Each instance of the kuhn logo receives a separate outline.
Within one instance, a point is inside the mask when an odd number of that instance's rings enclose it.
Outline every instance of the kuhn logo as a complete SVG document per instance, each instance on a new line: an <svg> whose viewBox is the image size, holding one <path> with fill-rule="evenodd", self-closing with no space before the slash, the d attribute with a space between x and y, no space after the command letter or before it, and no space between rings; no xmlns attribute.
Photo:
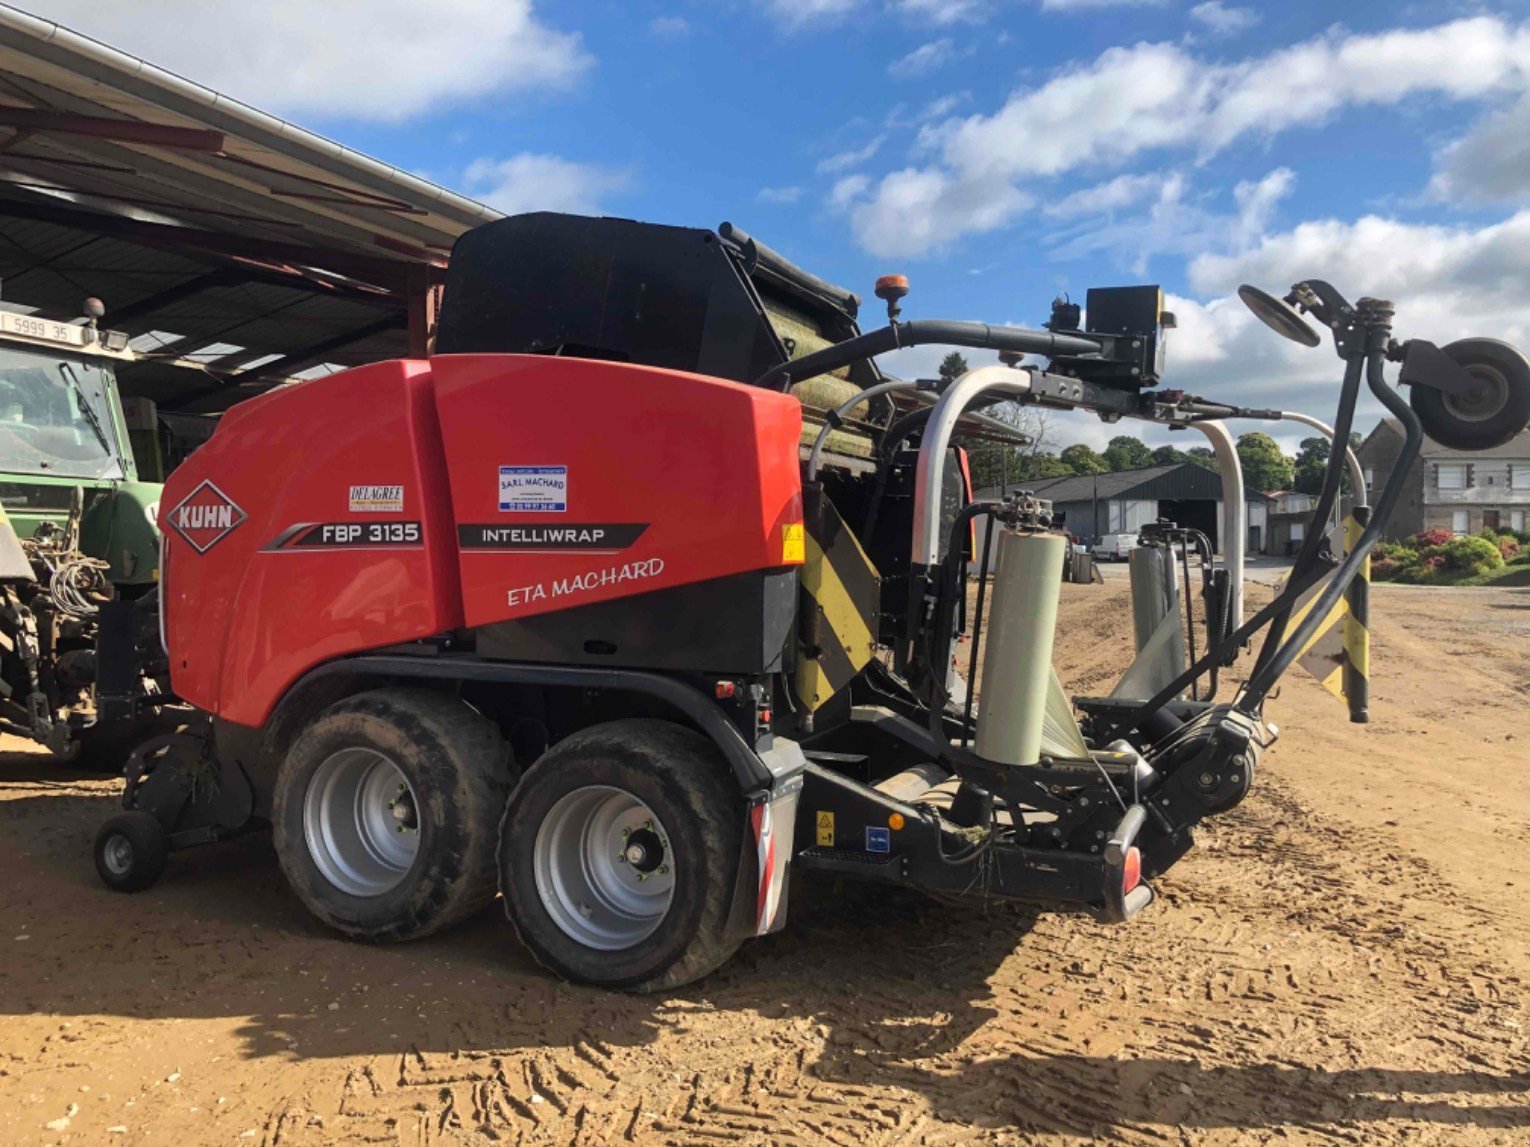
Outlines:
<svg viewBox="0 0 1530 1147"><path fill-rule="evenodd" d="M248 518L243 510L209 480L204 480L180 503L170 512L169 523L199 554L203 554Z"/></svg>

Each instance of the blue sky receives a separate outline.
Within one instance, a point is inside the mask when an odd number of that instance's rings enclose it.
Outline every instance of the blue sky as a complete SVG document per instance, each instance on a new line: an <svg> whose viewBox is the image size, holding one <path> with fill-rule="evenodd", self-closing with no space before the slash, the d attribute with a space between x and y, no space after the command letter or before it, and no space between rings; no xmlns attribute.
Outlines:
<svg viewBox="0 0 1530 1147"><path fill-rule="evenodd" d="M1345 292L1396 297L1407 330L1442 341L1473 332L1530 343L1524 301L1530 270L1530 15L1525 4L1240 3L1235 0L714 0L710 3L344 0L230 3L225 0L22 0L23 6L504 209L563 208L705 227L729 218L823 276L867 294L875 275L900 270L913 280L906 314L1039 324L1054 293L1137 280L1163 283L1183 324L1170 341L1171 382L1193 389L1330 415L1336 360L1275 341L1247 319L1230 294L1245 278L1280 290L1302 276L1330 277ZM1103 442L1107 429L1083 419L1061 428L1066 438ZM938 353L924 351L896 364L907 372L928 370Z"/></svg>

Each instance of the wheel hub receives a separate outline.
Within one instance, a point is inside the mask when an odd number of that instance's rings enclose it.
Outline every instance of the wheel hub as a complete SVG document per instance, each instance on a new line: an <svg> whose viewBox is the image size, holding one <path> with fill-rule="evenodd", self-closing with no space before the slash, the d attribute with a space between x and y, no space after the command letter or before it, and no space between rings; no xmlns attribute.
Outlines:
<svg viewBox="0 0 1530 1147"><path fill-rule="evenodd" d="M410 871L418 852L420 839L417 800L400 770L388 757L367 747L345 748L326 759L315 772L304 796L304 834L310 857L325 879L343 892L359 897L381 896L401 884Z"/></svg>
<svg viewBox="0 0 1530 1147"><path fill-rule="evenodd" d="M1480 421L1494 416L1508 399L1509 389L1507 379L1497 370L1479 364L1470 370L1474 383L1468 394L1462 395L1446 392L1443 397L1447 409L1455 416L1466 421Z"/></svg>
<svg viewBox="0 0 1530 1147"><path fill-rule="evenodd" d="M597 950L621 950L643 941L658 928L673 901L674 883L670 838L652 811L636 795L615 786L585 786L561 797L540 824L533 850L533 869L539 897L557 926L578 943Z"/></svg>
<svg viewBox="0 0 1530 1147"><path fill-rule="evenodd" d="M108 840L103 849L103 859L106 866L114 875L121 876L128 872L132 866L134 850L132 844L125 836L115 835Z"/></svg>

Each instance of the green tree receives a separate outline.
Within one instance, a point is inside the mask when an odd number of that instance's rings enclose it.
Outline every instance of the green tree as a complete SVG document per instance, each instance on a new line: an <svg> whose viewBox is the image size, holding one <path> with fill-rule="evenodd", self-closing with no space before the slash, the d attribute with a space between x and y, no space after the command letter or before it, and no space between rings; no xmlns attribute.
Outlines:
<svg viewBox="0 0 1530 1147"><path fill-rule="evenodd" d="M1253 431L1241 435L1237 441L1237 448L1246 487L1252 490L1265 491L1286 490L1291 488L1294 472L1292 460L1283 454L1275 440L1263 432Z"/></svg>
<svg viewBox="0 0 1530 1147"><path fill-rule="evenodd" d="M1292 490L1317 496L1321 491L1327 465L1331 450L1331 444L1326 436L1314 436L1301 441L1298 454L1295 460ZM1348 492L1351 487L1349 468L1346 464L1341 471L1341 490ZM1358 448L1364 439L1357 432L1350 435L1351 448Z"/></svg>
<svg viewBox="0 0 1530 1147"><path fill-rule="evenodd" d="M1219 469L1213 449L1205 446L1191 447L1187 452L1188 460L1207 469L1214 471Z"/></svg>
<svg viewBox="0 0 1530 1147"><path fill-rule="evenodd" d="M1111 472L1145 467L1153 463L1152 451L1138 438L1128 435L1120 435L1111 439L1104 454L1104 458Z"/></svg>
<svg viewBox="0 0 1530 1147"><path fill-rule="evenodd" d="M938 374L942 380L949 383L953 381L969 370L968 362L961 353L953 351L945 356L939 365Z"/></svg>
<svg viewBox="0 0 1530 1147"><path fill-rule="evenodd" d="M1158 465L1178 464L1192 460L1188 454L1171 445L1164 445L1153 450L1151 455L1152 463Z"/></svg>
<svg viewBox="0 0 1530 1147"><path fill-rule="evenodd" d="M1314 495L1320 494L1331 449L1327 436L1314 436L1302 440L1294 465L1292 489L1298 492Z"/></svg>
<svg viewBox="0 0 1530 1147"><path fill-rule="evenodd" d="M1063 449L1058 458L1072 473L1083 475L1095 474L1108 472L1110 468L1102 456L1084 444L1076 444Z"/></svg>
<svg viewBox="0 0 1530 1147"><path fill-rule="evenodd" d="M1068 476L1073 474L1073 470L1059 457L1051 453L1039 453L1026 460L1024 479L1029 480Z"/></svg>

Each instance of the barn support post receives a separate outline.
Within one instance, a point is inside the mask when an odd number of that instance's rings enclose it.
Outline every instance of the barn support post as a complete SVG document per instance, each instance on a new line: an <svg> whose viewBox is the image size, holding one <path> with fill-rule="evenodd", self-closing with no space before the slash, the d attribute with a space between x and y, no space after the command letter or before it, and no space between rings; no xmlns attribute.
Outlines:
<svg viewBox="0 0 1530 1147"><path fill-rule="evenodd" d="M433 268L426 266L412 266L409 273L407 306L409 357L413 359L427 359L433 351L437 317L443 288Z"/></svg>

